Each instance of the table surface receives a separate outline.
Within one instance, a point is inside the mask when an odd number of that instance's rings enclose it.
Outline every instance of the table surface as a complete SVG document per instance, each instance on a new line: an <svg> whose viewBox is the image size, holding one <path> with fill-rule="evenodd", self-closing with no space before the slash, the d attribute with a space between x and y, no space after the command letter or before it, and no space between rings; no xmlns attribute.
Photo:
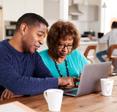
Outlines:
<svg viewBox="0 0 117 112"><path fill-rule="evenodd" d="M117 112L117 82L116 84L117 80L117 76L115 76L110 78L114 79L114 83L113 92L112 96L108 97L103 96L99 93L96 93L88 95L77 97L64 96L63 99L62 105L61 112ZM16 98L6 101L0 102L0 104L6 103L14 101L19 101L24 104L31 108L37 112L48 112L48 107L46 102L43 96L44 95L38 95L36 96L24 97Z"/></svg>

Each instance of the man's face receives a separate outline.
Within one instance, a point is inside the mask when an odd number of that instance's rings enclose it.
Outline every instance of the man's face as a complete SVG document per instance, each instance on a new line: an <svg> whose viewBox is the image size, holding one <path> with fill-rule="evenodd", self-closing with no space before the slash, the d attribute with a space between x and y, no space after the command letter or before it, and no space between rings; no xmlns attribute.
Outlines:
<svg viewBox="0 0 117 112"><path fill-rule="evenodd" d="M33 26L26 26L25 32L23 33L22 44L24 52L28 52L33 53L41 46L39 45L42 45L44 40L46 37L47 33L47 29L46 25L42 24L43 23L39 23Z"/></svg>

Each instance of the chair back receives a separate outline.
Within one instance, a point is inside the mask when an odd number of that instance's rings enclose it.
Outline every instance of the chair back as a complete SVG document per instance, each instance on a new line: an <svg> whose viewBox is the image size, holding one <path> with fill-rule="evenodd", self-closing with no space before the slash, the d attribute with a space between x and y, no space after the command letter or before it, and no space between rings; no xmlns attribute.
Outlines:
<svg viewBox="0 0 117 112"><path fill-rule="evenodd" d="M113 55L114 50L117 50L117 44L114 44L110 46L108 50L107 57L109 61L112 61L112 65L114 66L114 71L113 72L117 73L117 56Z"/></svg>
<svg viewBox="0 0 117 112"><path fill-rule="evenodd" d="M115 58L117 58L117 56L114 56L112 55L114 50L117 50L117 44L114 44L110 46L108 50L107 57L110 61L111 60Z"/></svg>
<svg viewBox="0 0 117 112"><path fill-rule="evenodd" d="M89 45L86 49L84 53L84 55L92 64L94 61L94 59L96 51L96 45ZM93 55L89 55L91 51L93 51ZM92 57L93 57L93 58L92 59Z"/></svg>
<svg viewBox="0 0 117 112"><path fill-rule="evenodd" d="M96 45L89 45L86 49L84 53L84 56L87 58L90 51L93 50L95 53L96 51Z"/></svg>

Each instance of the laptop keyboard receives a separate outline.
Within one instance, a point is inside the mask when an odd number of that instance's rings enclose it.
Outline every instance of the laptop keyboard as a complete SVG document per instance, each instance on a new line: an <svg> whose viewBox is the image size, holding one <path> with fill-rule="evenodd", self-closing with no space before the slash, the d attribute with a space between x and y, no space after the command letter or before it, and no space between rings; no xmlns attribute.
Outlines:
<svg viewBox="0 0 117 112"><path fill-rule="evenodd" d="M73 89L65 90L65 93L76 94L78 90L78 88L71 88Z"/></svg>

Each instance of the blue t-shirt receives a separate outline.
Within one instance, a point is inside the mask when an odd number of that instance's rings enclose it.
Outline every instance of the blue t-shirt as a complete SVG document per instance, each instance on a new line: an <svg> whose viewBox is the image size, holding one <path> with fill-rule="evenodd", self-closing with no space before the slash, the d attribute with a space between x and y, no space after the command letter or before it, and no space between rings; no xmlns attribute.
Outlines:
<svg viewBox="0 0 117 112"><path fill-rule="evenodd" d="M76 50L72 51L69 55L68 54L66 58L67 62L68 70L71 77L79 77L84 68L85 65L88 64L88 60L84 57L85 56L81 54L78 50L77 48ZM54 60L49 56L48 51L49 50L45 50L40 52L39 53L40 57L41 56L44 63L50 71L53 77L60 77L60 76L56 67L55 64ZM59 69L61 74L62 74L63 77L67 76L67 72L65 64L65 61L61 62L63 63L57 64L57 65Z"/></svg>

